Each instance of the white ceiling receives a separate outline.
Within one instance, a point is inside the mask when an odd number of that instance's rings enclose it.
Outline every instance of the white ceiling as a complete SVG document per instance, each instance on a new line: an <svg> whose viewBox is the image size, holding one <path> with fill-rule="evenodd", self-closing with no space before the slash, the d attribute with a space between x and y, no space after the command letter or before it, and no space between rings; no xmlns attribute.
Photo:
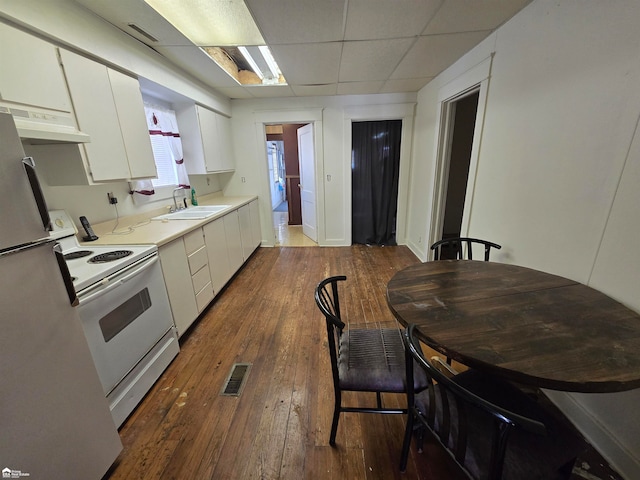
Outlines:
<svg viewBox="0 0 640 480"><path fill-rule="evenodd" d="M75 0L123 31L153 48L169 60L206 84L231 98L273 97L416 92L528 4L529 0L244 0L288 82L287 86L240 86L193 44L142 0ZM153 42L132 29L128 24L134 24L158 40ZM215 2L240 0L209 0L215 9Z"/></svg>

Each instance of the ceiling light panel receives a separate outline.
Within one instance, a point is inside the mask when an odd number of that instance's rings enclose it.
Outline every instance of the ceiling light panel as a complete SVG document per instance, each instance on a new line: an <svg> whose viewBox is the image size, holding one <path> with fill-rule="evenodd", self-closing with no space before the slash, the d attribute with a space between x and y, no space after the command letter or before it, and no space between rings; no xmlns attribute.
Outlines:
<svg viewBox="0 0 640 480"><path fill-rule="evenodd" d="M265 45L265 43L246 6L242 0L144 0L150 6L166 19L177 29L197 46Z"/></svg>

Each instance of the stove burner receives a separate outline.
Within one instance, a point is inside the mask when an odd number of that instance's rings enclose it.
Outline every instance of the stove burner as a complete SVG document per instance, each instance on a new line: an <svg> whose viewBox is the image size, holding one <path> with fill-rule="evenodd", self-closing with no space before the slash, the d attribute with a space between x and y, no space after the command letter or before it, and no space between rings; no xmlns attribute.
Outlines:
<svg viewBox="0 0 640 480"><path fill-rule="evenodd" d="M97 255L88 260L89 263L104 263L121 259L128 256L132 254L133 252L129 250L118 250L109 252Z"/></svg>
<svg viewBox="0 0 640 480"><path fill-rule="evenodd" d="M92 254L93 252L89 250L81 250L73 252L69 253L63 255L65 260L69 260L81 258Z"/></svg>

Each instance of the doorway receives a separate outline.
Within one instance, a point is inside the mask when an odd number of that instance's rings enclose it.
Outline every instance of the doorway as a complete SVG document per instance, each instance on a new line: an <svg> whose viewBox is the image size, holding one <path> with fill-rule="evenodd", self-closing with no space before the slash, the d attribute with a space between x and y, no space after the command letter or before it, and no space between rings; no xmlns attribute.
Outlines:
<svg viewBox="0 0 640 480"><path fill-rule="evenodd" d="M456 101L452 105L454 112L451 120L453 124L449 163L449 172L447 182L442 233L442 238L455 238L461 236L462 221L471 156L479 95L478 91Z"/></svg>
<svg viewBox="0 0 640 480"><path fill-rule="evenodd" d="M298 130L310 124L304 123L285 123L273 125L265 125L267 160L267 171L271 200L271 207L276 246L317 246L317 243L303 234L303 225L301 191L301 177L298 140Z"/></svg>
<svg viewBox="0 0 640 480"><path fill-rule="evenodd" d="M373 121L352 122L352 152L351 156L352 204L352 243L382 245L396 245L396 230L402 125L402 120L379 120Z"/></svg>
<svg viewBox="0 0 640 480"><path fill-rule="evenodd" d="M441 239L458 237L463 236L463 221L473 146L474 146L474 135L480 95L480 90L476 88L455 98L443 105L444 111L443 155L440 172L441 177L438 228L432 242Z"/></svg>

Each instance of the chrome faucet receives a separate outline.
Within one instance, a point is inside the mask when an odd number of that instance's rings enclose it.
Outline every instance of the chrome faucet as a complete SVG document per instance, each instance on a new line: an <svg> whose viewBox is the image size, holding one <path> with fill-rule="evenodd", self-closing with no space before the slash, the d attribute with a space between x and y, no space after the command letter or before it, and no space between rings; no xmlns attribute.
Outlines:
<svg viewBox="0 0 640 480"><path fill-rule="evenodd" d="M172 211L178 211L186 208L186 196L185 189L182 187L178 187L173 190L173 191L172 195L174 204L174 210ZM176 196L176 192L179 192L177 191L182 191L182 195L185 200L185 205L180 207L177 203Z"/></svg>

